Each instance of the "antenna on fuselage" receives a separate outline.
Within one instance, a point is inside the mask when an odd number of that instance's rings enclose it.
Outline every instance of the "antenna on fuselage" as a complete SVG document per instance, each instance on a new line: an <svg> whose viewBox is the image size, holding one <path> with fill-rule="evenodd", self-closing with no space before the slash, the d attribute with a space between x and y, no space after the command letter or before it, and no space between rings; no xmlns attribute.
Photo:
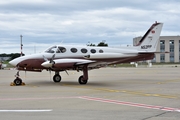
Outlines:
<svg viewBox="0 0 180 120"><path fill-rule="evenodd" d="M61 45L64 41L65 40L61 40L60 44L61 42Z"/></svg>

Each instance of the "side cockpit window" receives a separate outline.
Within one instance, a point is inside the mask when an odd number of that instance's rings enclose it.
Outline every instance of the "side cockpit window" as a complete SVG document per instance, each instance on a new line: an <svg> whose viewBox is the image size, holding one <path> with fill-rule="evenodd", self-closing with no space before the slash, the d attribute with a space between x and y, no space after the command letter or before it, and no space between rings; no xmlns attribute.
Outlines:
<svg viewBox="0 0 180 120"><path fill-rule="evenodd" d="M57 46L54 46L50 48L45 51L45 52L50 53L55 53L57 48Z"/></svg>
<svg viewBox="0 0 180 120"><path fill-rule="evenodd" d="M65 53L66 52L66 48L62 47L59 46L57 49L56 53Z"/></svg>

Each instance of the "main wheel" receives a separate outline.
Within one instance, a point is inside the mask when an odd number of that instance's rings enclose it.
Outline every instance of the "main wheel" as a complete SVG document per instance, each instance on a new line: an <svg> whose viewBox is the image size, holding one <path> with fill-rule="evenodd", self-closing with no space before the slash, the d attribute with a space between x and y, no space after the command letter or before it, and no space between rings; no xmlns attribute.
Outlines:
<svg viewBox="0 0 180 120"><path fill-rule="evenodd" d="M61 80L61 76L58 74L57 74L53 76L53 81L56 82L60 82Z"/></svg>
<svg viewBox="0 0 180 120"><path fill-rule="evenodd" d="M87 81L89 80L83 80L83 76L84 75L80 76L78 80L79 82L79 84L87 84Z"/></svg>
<svg viewBox="0 0 180 120"><path fill-rule="evenodd" d="M22 84L22 80L21 79L17 77L14 81L14 84L17 85L17 86Z"/></svg>

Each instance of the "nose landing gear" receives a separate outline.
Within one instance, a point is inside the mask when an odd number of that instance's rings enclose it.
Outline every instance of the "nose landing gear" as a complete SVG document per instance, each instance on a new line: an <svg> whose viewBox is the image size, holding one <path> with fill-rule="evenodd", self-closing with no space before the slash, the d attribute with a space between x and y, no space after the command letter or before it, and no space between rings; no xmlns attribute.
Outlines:
<svg viewBox="0 0 180 120"><path fill-rule="evenodd" d="M20 76L19 73L19 71L18 71L15 76L16 77L14 81L12 82L11 82L10 86L16 86L25 85L24 81L23 83L22 80L19 76Z"/></svg>

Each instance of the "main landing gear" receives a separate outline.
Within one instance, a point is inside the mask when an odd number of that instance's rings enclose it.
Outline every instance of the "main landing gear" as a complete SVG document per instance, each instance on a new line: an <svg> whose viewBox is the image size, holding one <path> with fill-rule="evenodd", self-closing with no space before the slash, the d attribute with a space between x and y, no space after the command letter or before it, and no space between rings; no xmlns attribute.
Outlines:
<svg viewBox="0 0 180 120"><path fill-rule="evenodd" d="M18 71L15 76L16 77L14 81L9 85L14 86L26 85L24 84L26 83L22 82L22 79L18 76L20 76L19 73L19 71Z"/></svg>
<svg viewBox="0 0 180 120"><path fill-rule="evenodd" d="M59 73L59 72L56 71L54 76L53 77L53 81L56 83L61 81L61 77Z"/></svg>
<svg viewBox="0 0 180 120"><path fill-rule="evenodd" d="M88 69L86 64L83 68L83 74L84 75L80 76L78 80L79 84L87 84L88 80Z"/></svg>
<svg viewBox="0 0 180 120"><path fill-rule="evenodd" d="M85 65L82 70L83 71L83 75L79 77L78 81L80 85L81 84L87 84L88 80L88 70L87 65ZM55 75L53 76L53 80L56 84L57 83L61 81L61 77L59 73L59 71L55 71Z"/></svg>
<svg viewBox="0 0 180 120"><path fill-rule="evenodd" d="M88 80L85 79L84 81L84 76L82 76L84 75L80 76L78 80L79 84L87 84Z"/></svg>

